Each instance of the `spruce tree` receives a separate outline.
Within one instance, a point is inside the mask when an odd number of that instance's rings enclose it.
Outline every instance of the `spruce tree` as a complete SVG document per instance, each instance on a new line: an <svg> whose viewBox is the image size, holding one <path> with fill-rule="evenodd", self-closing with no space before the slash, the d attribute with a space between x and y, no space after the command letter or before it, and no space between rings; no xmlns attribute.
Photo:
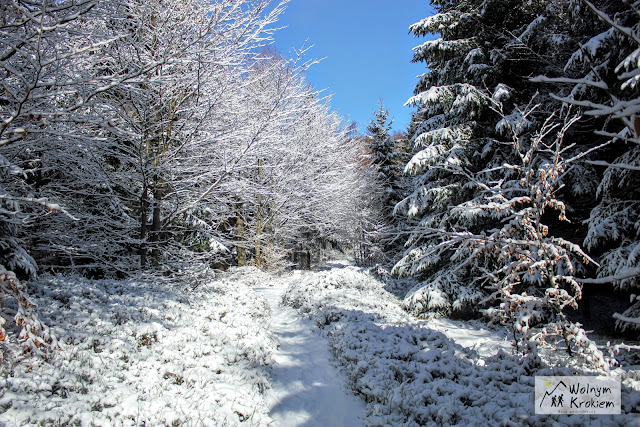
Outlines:
<svg viewBox="0 0 640 427"><path fill-rule="evenodd" d="M411 26L414 35L440 34L440 38L426 42L415 49L414 60L424 62L429 70L420 78L410 102L419 108L412 122L414 154L404 171L414 176L414 191L397 205L395 210L416 221L406 245L407 250L393 270L402 275L411 275L421 281L405 297L406 308L419 315L437 312L452 315L471 316L480 312L510 325L517 343L525 350L550 336L560 336L568 352L585 347L590 361L603 366L603 358L585 336L581 326L570 321L565 311L576 307L583 293L578 277L588 274L594 259L577 245L581 222L569 223L570 215L585 213L587 188L594 179L576 180L576 162L589 148L589 134L598 121L581 121L550 91L566 90L567 68L563 66L590 32L597 31L598 25L574 25L573 17L588 23L588 16L572 1L559 4L553 1L433 1L438 13ZM582 194L576 205L582 207L581 213L563 200L568 194ZM541 71L554 76L554 80L530 79Z"/></svg>
<svg viewBox="0 0 640 427"><path fill-rule="evenodd" d="M533 128L534 117L522 114L537 89L526 80L531 68L538 67L544 60L531 52L526 52L513 42L514 35L525 35L531 22L535 21L542 7L538 4L496 1L449 1L433 0L437 13L411 26L410 31L416 36L439 34L440 38L423 43L414 50L414 62L425 62L428 72L422 75L409 102L419 108L412 119L414 155L405 168L405 173L415 176L413 192L396 206L396 211L418 222L407 242L405 255L395 266L396 273L418 277L422 282L407 295L407 307L418 314L436 311L468 315L477 310L487 293L474 278L484 276L478 266L468 265L461 268L447 250L432 252L441 242L441 238L423 230L465 230L476 233L491 229L494 221L471 209L457 210L451 207L461 206L477 197L482 189L472 181L481 176L484 181L500 180L502 172L499 168L504 162L515 161L509 127L517 127L519 135Z"/></svg>
<svg viewBox="0 0 640 427"><path fill-rule="evenodd" d="M372 154L372 164L378 173L378 177L384 193L382 199L384 216L389 220L391 216L391 210L397 201L398 177L403 168L398 165L398 159L402 154L396 150L396 142L392 138L391 132L393 120L389 118L389 110L384 108L384 102L380 100L378 110L373 112L373 117L367 127L367 131L370 137L368 146Z"/></svg>
<svg viewBox="0 0 640 427"><path fill-rule="evenodd" d="M370 169L373 175L372 187L368 191L368 204L367 210L371 213L368 217L367 225L363 227L363 247L367 247L358 258L367 259L385 265L393 262L401 248L402 242L397 239L399 229L402 228L403 221L393 214L394 206L403 198L404 180L402 176L403 164L406 160L406 141L403 141L403 134L391 132L393 120L389 118L389 110L385 108L382 98L376 111L374 110L372 119L366 129L368 133L363 137L367 140L370 162Z"/></svg>
<svg viewBox="0 0 640 427"><path fill-rule="evenodd" d="M568 186L571 196L584 198L589 207L586 228L582 234L584 247L589 250L598 264L596 279L586 279L582 282L602 289L613 284L614 289L626 291L632 294L637 292L640 269L640 185L640 151L639 144L640 120L637 115L640 110L640 89L638 85L640 46L640 1L607 2L582 0L572 2L572 15L591 19L592 25L581 36L563 67L565 76L547 75L533 80L556 84L554 97L563 103L563 108L578 109L585 118L581 123L581 131L588 134L588 141L580 141L580 151L584 154L580 162L576 163L568 179ZM640 301L632 296L631 305L624 313L614 313L619 329L640 329Z"/></svg>

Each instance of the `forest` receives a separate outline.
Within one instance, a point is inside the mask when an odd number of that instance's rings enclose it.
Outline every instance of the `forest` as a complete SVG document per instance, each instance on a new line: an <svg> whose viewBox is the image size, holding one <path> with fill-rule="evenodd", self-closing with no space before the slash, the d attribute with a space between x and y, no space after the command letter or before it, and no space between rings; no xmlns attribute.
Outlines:
<svg viewBox="0 0 640 427"><path fill-rule="evenodd" d="M274 421L264 400L277 339L262 325L275 310L257 289L275 280L284 286L281 303L307 318L328 338L333 356L348 373L348 388L366 402L365 425L582 424L585 418L535 418L532 405L511 412L483 403L481 415L470 412L475 377L497 398L518 406L532 392L523 385L495 386L493 375L613 375L623 383L622 416L600 419L604 424L625 425L640 414L640 0L430 0L435 15L415 17L413 61L426 67L407 99L414 112L405 132L392 132L392 114L380 100L364 133L331 110L330 98L309 84L304 73L316 63L304 48L285 58L272 41L288 1L250 0L1 0L0 23L0 425L269 425ZM492 355L469 349L444 332L427 328L432 319L501 335L511 347ZM180 410L159 413L153 398L189 386ZM444 393L411 399L445 377L459 407L441 401ZM417 350L384 358L390 365L363 362L394 351L392 329ZM342 271L324 271L336 258L352 260ZM155 368L164 388L144 385ZM196 358L189 375L176 365ZM443 353L423 360L420 351L437 343L429 352ZM209 399L210 410L193 406L196 399ZM150 363L153 351L160 351L161 366ZM127 383L131 392L114 392ZM377 336L382 347L368 345ZM134 395L137 407L125 404Z"/></svg>

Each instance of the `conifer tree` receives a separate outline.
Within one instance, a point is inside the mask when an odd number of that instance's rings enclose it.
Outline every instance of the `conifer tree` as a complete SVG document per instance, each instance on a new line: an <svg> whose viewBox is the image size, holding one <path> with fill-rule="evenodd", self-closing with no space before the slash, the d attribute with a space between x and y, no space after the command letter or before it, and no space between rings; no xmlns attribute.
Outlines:
<svg viewBox="0 0 640 427"><path fill-rule="evenodd" d="M385 109L383 101L379 101L379 109L373 113L374 116L367 127L367 131L371 137L369 147L373 155L372 163L380 173L380 177L384 184L388 188L392 188L398 174L401 170L401 167L397 165L396 159L399 155L396 150L394 141L391 136L391 132L393 120L389 118L389 110Z"/></svg>
<svg viewBox="0 0 640 427"><path fill-rule="evenodd" d="M377 110L373 112L373 117L366 128L367 132L364 138L367 138L371 159L370 167L375 175L375 181L368 197L370 214L368 226L363 228L362 232L367 255L362 257L377 262L387 263L389 258L394 256L398 249L398 243L394 240L397 230L397 222L393 214L394 205L401 199L401 176L402 168L401 164L404 159L404 154L400 149L397 138L392 135L393 120L389 116L389 110L385 108L383 100L381 99Z"/></svg>
<svg viewBox="0 0 640 427"><path fill-rule="evenodd" d="M413 157L405 167L405 173L415 176L413 192L396 206L396 212L407 216L418 223L407 242L405 255L394 268L397 273L416 276L424 281L406 296L408 308L418 313L433 311L470 313L476 310L486 294L482 287L473 285L470 279L481 273L471 265L459 270L446 251L435 258L425 256L429 249L440 244L439 237L424 233L423 229L483 231L492 227L492 220L469 211L464 216L451 209L474 199L481 190L469 178L486 170L484 180L499 180L502 172L498 167L507 161L515 160L508 128L517 126L520 133L529 130L537 119L532 114L525 118L523 114L537 89L526 80L526 75L544 61L533 52L526 52L513 42L514 37L526 35L529 23L535 21L542 6L537 2L512 7L501 1L447 1L433 0L438 13L413 25L410 29L415 36L439 34L440 38L423 43L414 50L414 62L425 62L429 71L422 75L409 102L419 108L414 116ZM498 104L501 109L500 115L495 111Z"/></svg>
<svg viewBox="0 0 640 427"><path fill-rule="evenodd" d="M585 118L582 131L590 131L588 143L582 143L579 150L586 153L569 176L568 187L574 197L580 197L590 202L583 244L598 263L597 279L583 279L583 283L601 287L612 284L614 288L636 293L640 271L640 224L637 219L640 214L640 163L639 135L640 89L638 85L640 48L640 1L602 2L582 0L573 2L572 16L589 17L592 22L588 31L582 34L563 67L565 74L561 76L550 74L533 80L555 84L554 97L562 103L565 109L570 107L581 111ZM619 329L640 329L640 300L632 298L631 305L624 313L614 313Z"/></svg>
<svg viewBox="0 0 640 427"><path fill-rule="evenodd" d="M414 35L439 34L440 38L425 43L415 49L414 61L425 61L428 71L420 79L411 103L418 107L412 127L415 153L405 168L405 173L414 175L414 191L396 206L396 211L416 220L404 257L394 266L397 273L416 277L422 281L405 297L406 308L420 315L436 312L458 315L472 315L484 307L485 314L511 324L516 342L532 349L532 341L544 341L548 335L561 336L569 354L578 347L586 348L590 362L603 365L601 354L589 343L579 325L571 322L564 311L576 307L583 290L575 277L586 274L593 259L574 242L561 236L573 236L577 228L566 221L572 210L560 197L567 195L562 191L585 147L584 128L569 108L555 113L562 105L548 93L555 82L529 79L539 69L558 76L565 72L561 63L571 56L571 47L585 30L578 30L565 18L585 15L571 2L438 1L434 0L438 13L411 26Z"/></svg>

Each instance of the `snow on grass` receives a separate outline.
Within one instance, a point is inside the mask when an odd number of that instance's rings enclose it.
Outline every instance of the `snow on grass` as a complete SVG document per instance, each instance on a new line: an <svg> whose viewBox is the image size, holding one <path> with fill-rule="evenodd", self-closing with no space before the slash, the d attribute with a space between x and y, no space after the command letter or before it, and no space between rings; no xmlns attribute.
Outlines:
<svg viewBox="0 0 640 427"><path fill-rule="evenodd" d="M202 284L194 291L184 292L177 283L172 286L141 279L120 281L106 280L94 281L78 278L50 278L32 286L31 292L38 306L41 318L52 327L63 346L46 361L21 356L14 343L3 347L4 359L0 373L0 425L154 425L266 425L271 422L263 392L269 387L270 379L264 365L268 364L275 345L274 339L263 326L271 312L264 298L253 292L250 287L269 277L253 269L237 269L219 279Z"/></svg>
<svg viewBox="0 0 640 427"><path fill-rule="evenodd" d="M535 415L533 395L535 375L554 375L589 374L571 369L550 368L541 364L538 359L513 355L499 349L504 345L504 335L482 330L483 352L459 344L468 345L474 338L454 324L415 319L402 310L399 300L383 289L385 285L353 266L305 275L292 281L282 300L315 323L328 338L334 355L341 365L352 389L367 400L367 425L542 425L546 424L573 425L636 425L640 417L640 385L632 373L617 372L623 383L622 402L623 414L618 416L602 415L592 417L579 415L563 416ZM487 349L492 345L497 349L492 352Z"/></svg>
<svg viewBox="0 0 640 427"><path fill-rule="evenodd" d="M435 331L441 332L456 343L464 347L470 348L475 351L481 356L487 357L495 355L501 350L505 352L511 352L513 345L505 329L492 329L478 320L473 320L463 321L444 318L434 318L425 322L425 326Z"/></svg>

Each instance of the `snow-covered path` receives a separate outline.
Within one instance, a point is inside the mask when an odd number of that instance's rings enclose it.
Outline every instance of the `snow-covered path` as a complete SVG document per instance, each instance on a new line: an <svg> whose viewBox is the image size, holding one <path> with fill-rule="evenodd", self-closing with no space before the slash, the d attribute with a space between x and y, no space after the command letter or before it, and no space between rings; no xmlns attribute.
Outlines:
<svg viewBox="0 0 640 427"><path fill-rule="evenodd" d="M280 301L288 283L280 280L271 280L267 285L254 289L266 297L272 310L272 315L269 327L279 339L279 349L274 355L271 369L273 384L265 399L271 408L270 415L276 426L364 426L365 406L361 400L345 391L344 379L337 369L329 363L330 357L328 344L325 338L312 332L309 321L301 318L292 308L281 306Z"/></svg>

